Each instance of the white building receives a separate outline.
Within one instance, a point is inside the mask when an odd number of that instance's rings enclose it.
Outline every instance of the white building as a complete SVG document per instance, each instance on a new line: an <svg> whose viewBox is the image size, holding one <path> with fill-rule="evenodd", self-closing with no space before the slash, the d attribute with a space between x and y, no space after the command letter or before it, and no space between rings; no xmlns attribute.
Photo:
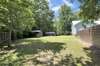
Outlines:
<svg viewBox="0 0 100 66"><path fill-rule="evenodd" d="M79 21L72 21L72 35L76 35L80 31L85 29L87 29L83 26L82 22L80 20ZM100 21L96 21L93 23L96 25L100 24ZM87 24L86 26L89 27L91 26L91 24ZM93 24L92 25L93 25Z"/></svg>

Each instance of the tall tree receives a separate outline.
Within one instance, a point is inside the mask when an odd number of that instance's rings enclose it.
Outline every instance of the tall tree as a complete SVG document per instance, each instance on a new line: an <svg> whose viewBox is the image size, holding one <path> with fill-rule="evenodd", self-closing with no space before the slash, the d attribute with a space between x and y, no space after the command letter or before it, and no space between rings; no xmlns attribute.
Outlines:
<svg viewBox="0 0 100 66"><path fill-rule="evenodd" d="M71 23L73 19L73 14L71 8L66 5L62 5L64 6L61 6L59 20L60 20L59 24L60 22L59 27L59 29L60 33L64 34L64 33L68 32L67 33L71 32Z"/></svg>
<svg viewBox="0 0 100 66"><path fill-rule="evenodd" d="M34 16L33 16L35 20L36 24L36 28L37 28L43 31L43 32L48 31L52 31L53 27L53 21L52 20L54 16L52 11L49 9L48 2L47 0L34 0L34 6L33 7L34 11L33 9Z"/></svg>
<svg viewBox="0 0 100 66"><path fill-rule="evenodd" d="M15 32L16 34L16 31L22 31L27 29L31 29L31 27L32 27L34 23L33 14L31 8L32 10L32 5L31 0L0 0L0 22L1 26L0 24L1 29L12 32Z"/></svg>
<svg viewBox="0 0 100 66"><path fill-rule="evenodd" d="M31 8L30 1L24 0L0 0L0 21L1 19L0 23L2 23L5 27L7 29L12 31L16 30L14 31L18 30L22 30L27 27L31 26L34 22L32 21L34 21L32 17L33 14L32 13Z"/></svg>
<svg viewBox="0 0 100 66"><path fill-rule="evenodd" d="M83 18L81 19L89 20L93 21L98 19L100 16L100 1L98 0L79 0L79 2L81 3L80 12L80 16Z"/></svg>

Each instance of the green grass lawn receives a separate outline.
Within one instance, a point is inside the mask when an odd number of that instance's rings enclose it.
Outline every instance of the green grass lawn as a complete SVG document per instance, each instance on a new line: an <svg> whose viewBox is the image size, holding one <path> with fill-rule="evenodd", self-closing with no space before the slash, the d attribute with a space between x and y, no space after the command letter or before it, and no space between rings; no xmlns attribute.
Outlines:
<svg viewBox="0 0 100 66"><path fill-rule="evenodd" d="M81 66L86 65L86 62L91 62L91 58L87 56L89 55L86 53L82 44L79 40L79 39L73 36L46 36L48 37L34 38L30 38L19 40L14 43L13 44L14 48L10 50L4 50L0 52L0 66L75 66L70 64L76 64L77 66Z"/></svg>

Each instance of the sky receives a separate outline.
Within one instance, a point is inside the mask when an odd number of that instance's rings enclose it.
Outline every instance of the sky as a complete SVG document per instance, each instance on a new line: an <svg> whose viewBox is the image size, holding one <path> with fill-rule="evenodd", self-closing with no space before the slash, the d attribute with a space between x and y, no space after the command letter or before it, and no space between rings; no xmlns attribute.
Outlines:
<svg viewBox="0 0 100 66"><path fill-rule="evenodd" d="M69 1L71 0L49 0L49 5L50 9L54 11L55 16L58 16L59 15L59 11L58 11L61 6L61 5L65 4L70 7L71 7L72 11L75 12L79 10L79 2L77 0L73 0L73 4L72 2Z"/></svg>

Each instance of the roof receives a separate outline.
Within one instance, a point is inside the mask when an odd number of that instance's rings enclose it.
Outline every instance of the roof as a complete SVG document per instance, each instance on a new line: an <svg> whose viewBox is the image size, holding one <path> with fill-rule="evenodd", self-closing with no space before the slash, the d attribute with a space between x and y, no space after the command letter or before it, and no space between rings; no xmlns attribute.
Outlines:
<svg viewBox="0 0 100 66"><path fill-rule="evenodd" d="M79 21L72 21L72 24L75 25L81 22L81 20L77 20ZM94 21L94 23L99 24L100 24L100 20L96 21Z"/></svg>
<svg viewBox="0 0 100 66"><path fill-rule="evenodd" d="M80 21L80 20L76 21L72 21L72 24L75 25L81 22Z"/></svg>
<svg viewBox="0 0 100 66"><path fill-rule="evenodd" d="M43 32L40 30L34 30L31 32Z"/></svg>
<svg viewBox="0 0 100 66"><path fill-rule="evenodd" d="M100 24L100 19L99 21L95 21L96 24Z"/></svg>

